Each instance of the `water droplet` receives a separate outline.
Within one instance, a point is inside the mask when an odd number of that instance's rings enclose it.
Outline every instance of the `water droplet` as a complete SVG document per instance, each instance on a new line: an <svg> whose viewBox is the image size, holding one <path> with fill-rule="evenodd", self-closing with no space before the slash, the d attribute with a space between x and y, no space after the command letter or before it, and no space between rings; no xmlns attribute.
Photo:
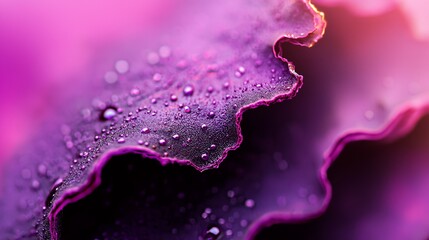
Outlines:
<svg viewBox="0 0 429 240"><path fill-rule="evenodd" d="M214 118L215 117L215 113L211 111L211 112L208 113L208 117L210 118Z"/></svg>
<svg viewBox="0 0 429 240"><path fill-rule="evenodd" d="M160 59L159 55L155 52L150 52L147 56L147 62L152 65L153 65L157 64L160 60Z"/></svg>
<svg viewBox="0 0 429 240"><path fill-rule="evenodd" d="M109 107L105 109L102 113L102 119L105 120L109 120L113 119L116 115L117 114L117 110L115 108Z"/></svg>
<svg viewBox="0 0 429 240"><path fill-rule="evenodd" d="M140 94L140 90L136 88L134 88L130 90L130 95L132 96L136 96Z"/></svg>
<svg viewBox="0 0 429 240"><path fill-rule="evenodd" d="M160 81L162 79L162 75L160 73L156 73L154 74L152 79L155 81Z"/></svg>
<svg viewBox="0 0 429 240"><path fill-rule="evenodd" d="M223 85L224 90L225 89L228 89L230 84L227 82L226 81Z"/></svg>
<svg viewBox="0 0 429 240"><path fill-rule="evenodd" d="M105 82L109 84L113 84L117 82L118 81L118 77L117 73L116 73L112 71L109 71L105 73L104 78Z"/></svg>
<svg viewBox="0 0 429 240"><path fill-rule="evenodd" d="M212 151L216 149L217 146L215 144L211 144L210 148L208 149Z"/></svg>
<svg viewBox="0 0 429 240"><path fill-rule="evenodd" d="M171 137L176 140L179 139L179 135L177 134L175 134Z"/></svg>
<svg viewBox="0 0 429 240"><path fill-rule="evenodd" d="M115 64L115 68L118 73L123 74L127 73L129 70L129 63L125 60L118 60Z"/></svg>
<svg viewBox="0 0 429 240"><path fill-rule="evenodd" d="M207 89L208 94L209 93L212 93L214 90L215 89L211 86L210 85Z"/></svg>
<svg viewBox="0 0 429 240"><path fill-rule="evenodd" d="M212 226L199 238L202 240L216 240L220 239L221 235L221 230L216 226Z"/></svg>
<svg viewBox="0 0 429 240"><path fill-rule="evenodd" d="M204 153L201 155L201 158L206 161L207 159L208 161L208 154Z"/></svg>
<svg viewBox="0 0 429 240"><path fill-rule="evenodd" d="M204 131L208 129L208 126L206 124L202 124L201 127L202 130Z"/></svg>
<svg viewBox="0 0 429 240"><path fill-rule="evenodd" d="M161 46L159 49L159 56L163 58L168 58L171 54L171 49L167 46Z"/></svg>
<svg viewBox="0 0 429 240"><path fill-rule="evenodd" d="M240 222L240 226L244 228L245 227L248 225L248 221L244 219L243 218Z"/></svg>
<svg viewBox="0 0 429 240"><path fill-rule="evenodd" d="M229 198L233 198L235 196L235 192L233 190L229 190L227 193L227 195Z"/></svg>
<svg viewBox="0 0 429 240"><path fill-rule="evenodd" d="M118 139L117 142L120 143L125 143L125 138L122 138L122 137Z"/></svg>
<svg viewBox="0 0 429 240"><path fill-rule="evenodd" d="M178 100L178 97L175 95L173 93L170 97L170 99L173 103L174 102Z"/></svg>
<svg viewBox="0 0 429 240"><path fill-rule="evenodd" d="M247 199L245 202L245 206L249 208L253 208L255 204L255 203L253 199Z"/></svg>
<svg viewBox="0 0 429 240"><path fill-rule="evenodd" d="M183 94L186 96L192 96L194 92L194 88L192 86L188 85L189 86L185 86L183 90Z"/></svg>
<svg viewBox="0 0 429 240"><path fill-rule="evenodd" d="M191 110L189 106L185 106L184 109L185 113L190 113L191 111Z"/></svg>
<svg viewBox="0 0 429 240"><path fill-rule="evenodd" d="M241 65L238 69L238 73L239 72L243 74L245 73L245 68L242 66Z"/></svg>
<svg viewBox="0 0 429 240"><path fill-rule="evenodd" d="M141 131L141 133L147 134L150 133L150 129L146 127L144 127Z"/></svg>
<svg viewBox="0 0 429 240"><path fill-rule="evenodd" d="M161 146L165 146L167 142L166 141L165 139L160 139L159 142L160 147Z"/></svg>
<svg viewBox="0 0 429 240"><path fill-rule="evenodd" d="M40 188L40 182L37 180L33 180L31 184L32 189L37 190Z"/></svg>
<svg viewBox="0 0 429 240"><path fill-rule="evenodd" d="M143 140L139 140L137 142L139 145L143 145L144 144Z"/></svg>
<svg viewBox="0 0 429 240"><path fill-rule="evenodd" d="M37 168L37 172L38 170L39 175L44 176L47 174L47 169L45 165L43 164L39 164Z"/></svg>

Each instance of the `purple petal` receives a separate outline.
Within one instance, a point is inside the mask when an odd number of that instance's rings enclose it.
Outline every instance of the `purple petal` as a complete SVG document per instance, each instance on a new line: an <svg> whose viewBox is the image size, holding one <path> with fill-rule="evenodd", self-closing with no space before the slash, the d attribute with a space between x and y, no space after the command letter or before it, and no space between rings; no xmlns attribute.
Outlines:
<svg viewBox="0 0 429 240"><path fill-rule="evenodd" d="M294 97L302 83L302 77L295 73L293 65L280 53L273 54L272 45L275 38L284 35L280 40L310 46L320 38L324 28L323 16L316 11L313 6L304 1L280 3L276 1L266 4L257 0L251 4L238 2L221 4L217 1L212 3L194 3L182 9L180 13L171 17L169 32L157 39L155 31L150 40L139 43L149 47L142 51L144 59L139 56L130 56L115 63L115 70L104 74L105 82L97 83L91 88L87 86L77 94L71 93L61 100L73 105L80 105L95 95L93 106L81 108L81 114L69 114L70 107L60 110L60 114L70 120L60 127L56 123L65 121L60 117L45 126L36 141L30 143L27 147L8 168L5 179L16 184L7 184L1 208L3 215L10 216L9 221L1 220L4 236L8 238L37 235L41 238L57 238L57 214L67 205L84 197L100 184L100 172L105 163L114 155L129 153L139 153L145 158L155 159L162 163L177 162L191 165L200 170L217 167L226 156L227 151L237 148L242 140L239 123L243 112L248 109ZM201 9L211 9L203 13ZM46 196L46 205L42 208ZM22 204L16 200L21 198Z"/></svg>
<svg viewBox="0 0 429 240"><path fill-rule="evenodd" d="M276 225L261 231L255 239L284 239L284 237L296 237L300 239L390 239L394 240L405 239L426 239L429 235L428 228L429 224L428 183L429 164L427 157L429 153L427 145L429 133L429 127L428 108L424 112L410 111L397 118L398 122L415 117L420 117L425 113L425 117L421 119L416 127L409 135L392 141L391 137L396 134L391 131L381 140L361 141L349 143L329 169L328 174L333 190L331 203L324 214L317 218L286 225Z"/></svg>

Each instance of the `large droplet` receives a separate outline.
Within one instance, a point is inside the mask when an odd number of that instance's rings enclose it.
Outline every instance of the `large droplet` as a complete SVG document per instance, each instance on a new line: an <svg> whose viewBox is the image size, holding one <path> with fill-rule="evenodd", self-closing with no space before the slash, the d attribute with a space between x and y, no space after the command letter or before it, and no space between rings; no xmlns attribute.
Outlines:
<svg viewBox="0 0 429 240"><path fill-rule="evenodd" d="M118 73L123 74L127 73L129 70L129 63L125 60L118 60L115 64L115 69Z"/></svg>
<svg viewBox="0 0 429 240"><path fill-rule="evenodd" d="M194 92L194 88L190 85L186 86L185 86L183 90L183 94L186 96L192 96Z"/></svg>
<svg viewBox="0 0 429 240"><path fill-rule="evenodd" d="M103 110L101 116L100 115L101 120L109 120L113 119L116 115L117 114L117 110L115 108L111 107L107 107L107 108Z"/></svg>

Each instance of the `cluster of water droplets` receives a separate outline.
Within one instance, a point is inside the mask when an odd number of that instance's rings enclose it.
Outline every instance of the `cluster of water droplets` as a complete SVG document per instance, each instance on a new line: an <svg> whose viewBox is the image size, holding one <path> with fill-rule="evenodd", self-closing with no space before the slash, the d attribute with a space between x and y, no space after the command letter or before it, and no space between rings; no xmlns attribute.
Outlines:
<svg viewBox="0 0 429 240"><path fill-rule="evenodd" d="M232 64L216 58L216 54L208 54L190 58L175 52L169 47L164 45L156 49L145 52L143 59L130 61L122 59L115 62L112 69L105 72L103 76L104 83L119 91L111 95L97 98L92 101L92 105L81 109L82 122L76 125L88 126L80 129L65 126L62 130L65 145L69 152L69 176L59 188L58 192L85 180L78 177L91 170L94 163L102 154L111 149L123 147L142 148L158 153L160 158L189 160L197 167L203 169L217 165L225 150L232 147L237 143L239 136L236 121L240 109L261 100L268 101L279 95L287 95L297 83L297 79L290 73L287 65L274 57L270 48L255 49L244 53ZM222 234L228 236L231 230L219 225L219 230L208 228L208 235L215 236ZM252 206L255 202L248 200L245 206ZM241 226L248 226L243 220ZM34 183L36 189L38 184Z"/></svg>

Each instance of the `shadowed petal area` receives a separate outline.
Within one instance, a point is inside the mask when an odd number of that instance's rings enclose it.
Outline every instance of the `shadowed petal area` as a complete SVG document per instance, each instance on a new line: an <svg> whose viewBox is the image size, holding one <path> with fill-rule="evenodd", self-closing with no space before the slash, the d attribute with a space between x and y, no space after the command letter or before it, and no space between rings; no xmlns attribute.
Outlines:
<svg viewBox="0 0 429 240"><path fill-rule="evenodd" d="M317 177L317 169L310 168L298 159L283 155L274 143L277 139L268 138L275 134L275 129L262 126L277 124L278 120L283 120L282 124L291 124L292 117L273 120L271 110L278 114L291 104L284 102L273 106L260 108L245 113L242 124L243 132L243 144L235 151L231 152L218 169L208 170L201 173L189 166L170 164L163 166L156 160L144 158L139 153L124 155L120 154L106 160L104 168L100 168L102 178L101 185L90 194L77 202L66 205L58 214L57 225L60 239L85 239L104 238L155 239L159 238L176 239L210 239L208 231L214 227L219 229L222 239L242 239L246 237L249 227L262 216L269 212L277 211L292 217L296 217L319 210L324 191ZM285 141L300 143L293 129ZM295 108L290 111L299 111Z"/></svg>
<svg viewBox="0 0 429 240"><path fill-rule="evenodd" d="M332 200L325 213L319 217L308 221L302 221L287 225L275 225L262 231L255 239L268 239L272 240L289 239L337 239L366 240L389 239L395 240L406 239L427 239L429 235L429 189L428 185L429 167L429 118L427 114L408 135L394 141L386 141L386 139L375 141L359 141L348 144L329 169L328 176L333 188Z"/></svg>
<svg viewBox="0 0 429 240"><path fill-rule="evenodd" d="M12 238L24 237L46 239L58 239L56 228L58 214L63 207L84 197L101 183L99 173L111 154L124 154L128 152L136 152L163 165L173 162L189 165L200 171L218 167L229 150L237 148L242 140L239 123L243 112L247 109L280 101L294 97L302 84L302 77L295 72L293 64L288 62L282 53L273 52L273 46L278 38L287 39L305 46L312 46L323 34L325 25L322 14L306 1L255 1L218 1L208 2L190 1L164 22L166 31L158 31L155 26L152 33L145 32L143 40L127 45L133 54L124 53L114 64L114 68L100 74L95 70L89 73L89 78L98 78L100 82L68 86L72 93L58 100L60 107L59 114L43 127L36 139L28 144L9 165L4 175L7 183L1 197L1 237Z"/></svg>
<svg viewBox="0 0 429 240"><path fill-rule="evenodd" d="M278 128L265 137L267 143L264 149L277 149L284 156L289 156L288 161L300 162L303 171L317 173L325 193L318 198L323 200L319 210L294 217L280 212L269 213L260 220L251 231L252 237L264 227L275 223L300 221L318 216L323 213L331 197L331 190L335 193L335 187L331 187L325 173L347 142L367 139L372 140L386 137L386 132L395 133L390 138L401 136L409 131L422 114L410 114L410 112L424 112L428 102L429 90L428 73L426 67L429 48L428 42L417 42L410 33L401 14L395 11L380 16L367 18L355 17L343 9L338 8L326 11L332 20L324 40L308 53L294 58L298 66L305 62L307 67L313 66L302 70L306 77L306 87L294 100L292 105L282 111L268 113L267 118L274 118L276 122L268 125ZM286 127L280 127L287 117L292 116ZM289 112L295 104L299 105L300 111ZM288 56L294 56L293 47L287 49ZM280 177L271 183L285 184ZM287 137L295 131L294 142ZM309 182L296 178L296 184ZM351 34L340 34L353 29ZM298 169L289 168L289 173ZM284 147L284 142L288 142L288 147Z"/></svg>

